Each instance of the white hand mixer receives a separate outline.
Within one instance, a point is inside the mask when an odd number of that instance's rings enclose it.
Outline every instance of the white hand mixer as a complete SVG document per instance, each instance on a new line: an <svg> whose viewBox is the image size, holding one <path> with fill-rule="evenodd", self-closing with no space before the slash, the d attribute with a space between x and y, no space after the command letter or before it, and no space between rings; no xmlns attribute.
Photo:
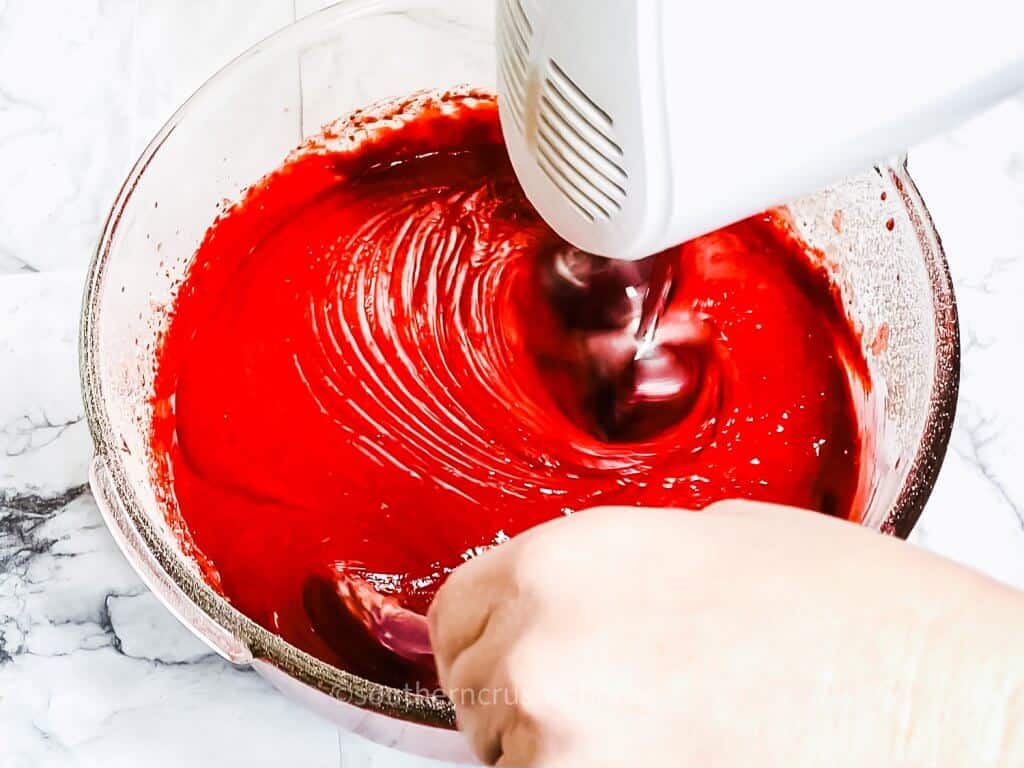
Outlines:
<svg viewBox="0 0 1024 768"><path fill-rule="evenodd" d="M861 0L855 3L819 0L498 0L499 106L502 126L515 171L530 201L554 230L585 253L636 260L819 188L899 152L1024 87L1024 4L1019 0Z"/></svg>

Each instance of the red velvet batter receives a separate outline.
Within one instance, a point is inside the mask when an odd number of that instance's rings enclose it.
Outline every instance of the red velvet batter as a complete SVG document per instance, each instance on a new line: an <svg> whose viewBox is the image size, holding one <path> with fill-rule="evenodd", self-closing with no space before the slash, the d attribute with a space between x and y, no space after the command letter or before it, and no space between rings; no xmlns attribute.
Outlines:
<svg viewBox="0 0 1024 768"><path fill-rule="evenodd" d="M210 228L177 300L158 366L153 444L164 489L176 496L185 535L213 582L242 612L319 658L392 686L432 682L428 663L403 660L378 644L340 604L335 583L338 570L350 569L415 611L424 611L443 576L474 552L554 517L597 504L664 505L697 508L722 498L743 497L787 503L851 518L859 515L862 441L856 406L868 381L860 348L826 272L777 215L762 214L659 256L679 277L660 332L666 357L641 370L614 351L632 339L618 313L632 299L618 272L589 294L553 278L553 255L563 245L525 201L503 148L494 103L487 95L448 95L441 100L422 98L393 107L394 120L359 113L262 181ZM666 399L655 386L636 396L638 375L657 382L665 364L685 383Z"/></svg>

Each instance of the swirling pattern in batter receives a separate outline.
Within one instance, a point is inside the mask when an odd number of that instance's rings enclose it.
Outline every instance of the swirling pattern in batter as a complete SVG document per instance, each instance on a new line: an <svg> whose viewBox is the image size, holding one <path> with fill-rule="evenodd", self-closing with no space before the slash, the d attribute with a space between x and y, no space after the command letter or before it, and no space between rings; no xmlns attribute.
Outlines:
<svg viewBox="0 0 1024 768"><path fill-rule="evenodd" d="M387 651L337 605L337 573L358 573L375 591L422 612L446 573L473 554L548 519L602 503L699 507L728 496L773 500L850 517L858 514L863 442L855 405L867 382L859 345L827 275L778 215L759 216L663 254L679 274L660 333L674 365L686 375L686 392L667 407L622 411L610 394L631 373L632 337L618 310L636 300L636 287L617 273L603 276L602 301L557 277L565 246L526 202L504 152L493 99L485 93L430 94L350 117L295 154L210 228L180 293L159 359L152 444L164 483L211 581L244 613L307 651L365 677L393 685L430 683L431 670Z"/></svg>

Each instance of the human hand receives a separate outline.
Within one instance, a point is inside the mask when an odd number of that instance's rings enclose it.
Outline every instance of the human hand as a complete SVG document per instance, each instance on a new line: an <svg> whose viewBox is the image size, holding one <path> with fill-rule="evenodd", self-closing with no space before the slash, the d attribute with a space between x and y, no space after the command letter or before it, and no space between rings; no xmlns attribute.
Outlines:
<svg viewBox="0 0 1024 768"><path fill-rule="evenodd" d="M1024 766L1024 597L976 573L855 525L790 508L747 502L723 502L700 511L600 507L543 525L458 568L437 595L429 614L432 643L442 683L456 705L459 724L484 762L513 766L715 765L725 768L820 766Z"/></svg>

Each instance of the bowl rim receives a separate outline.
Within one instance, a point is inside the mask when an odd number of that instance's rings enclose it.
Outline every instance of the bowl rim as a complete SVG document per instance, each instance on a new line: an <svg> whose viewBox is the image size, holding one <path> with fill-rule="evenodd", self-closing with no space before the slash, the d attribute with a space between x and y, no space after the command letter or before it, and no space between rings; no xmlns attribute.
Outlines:
<svg viewBox="0 0 1024 768"><path fill-rule="evenodd" d="M87 271L80 319L79 366L85 415L95 447L96 460L105 463L113 492L126 520L169 579L197 609L239 641L250 652L243 662L262 659L286 674L338 700L405 721L447 729L455 728L455 710L448 699L381 685L328 664L282 639L240 612L204 581L197 569L186 567L186 556L165 543L143 512L119 454L118 441L111 426L99 371L99 322L100 300L111 249L122 216L142 175L194 102L212 82L231 72L246 57L304 26L311 26L328 14L337 16L336 21L382 5L381 0L347 0L287 25L255 45L213 74L176 110L148 144L122 184L107 217ZM932 292L936 340L936 360L929 405L921 441L900 492L880 530L902 538L909 535L931 493L948 446L954 420L960 377L960 344L957 308L948 267L939 234L903 159L890 165L877 167L880 174L887 174L900 194L919 240ZM96 493L100 506L108 501Z"/></svg>
<svg viewBox="0 0 1024 768"><path fill-rule="evenodd" d="M928 410L922 430L922 437L900 492L881 528L883 532L906 540L919 519L934 488L949 445L957 409L961 368L961 350L958 308L948 263L941 239L931 214L908 168L908 159L906 155L885 169L899 193L920 245L932 295L935 338L935 361Z"/></svg>

